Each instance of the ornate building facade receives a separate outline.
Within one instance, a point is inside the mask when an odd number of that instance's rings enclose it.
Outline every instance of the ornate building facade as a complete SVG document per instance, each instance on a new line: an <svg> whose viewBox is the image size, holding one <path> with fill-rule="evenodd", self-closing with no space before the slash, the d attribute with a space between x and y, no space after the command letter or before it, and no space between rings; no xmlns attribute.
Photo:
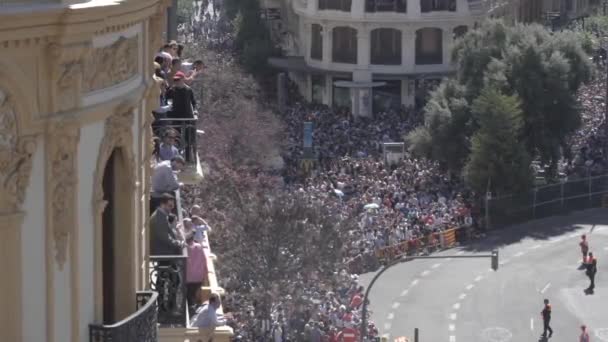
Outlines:
<svg viewBox="0 0 608 342"><path fill-rule="evenodd" d="M5 279L0 284L0 341L23 342L37 341L60 342L89 341L89 325L118 322L135 313L138 291L147 289L147 226L151 147L151 109L158 104L158 91L151 79L154 55L161 43L167 5L163 0L85 1L66 1L6 0L0 2L0 179L0 257L8 268Z"/></svg>

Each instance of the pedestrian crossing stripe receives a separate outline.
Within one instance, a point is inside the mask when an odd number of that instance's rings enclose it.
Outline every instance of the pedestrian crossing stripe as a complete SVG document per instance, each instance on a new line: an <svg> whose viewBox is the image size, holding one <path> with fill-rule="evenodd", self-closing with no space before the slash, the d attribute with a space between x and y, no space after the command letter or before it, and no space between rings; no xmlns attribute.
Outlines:
<svg viewBox="0 0 608 342"><path fill-rule="evenodd" d="M399 337L394 340L394 342L407 342L409 341L407 337L401 336L403 337Z"/></svg>

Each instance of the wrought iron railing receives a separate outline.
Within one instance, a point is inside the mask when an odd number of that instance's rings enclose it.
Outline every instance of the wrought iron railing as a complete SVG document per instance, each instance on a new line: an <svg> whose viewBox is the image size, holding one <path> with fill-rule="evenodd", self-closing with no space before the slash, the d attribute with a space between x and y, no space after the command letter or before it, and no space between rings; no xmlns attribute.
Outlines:
<svg viewBox="0 0 608 342"><path fill-rule="evenodd" d="M136 293L136 312L121 321L111 325L89 324L89 330L90 342L154 342L158 341L157 310L157 303L158 293L150 291L141 291Z"/></svg>

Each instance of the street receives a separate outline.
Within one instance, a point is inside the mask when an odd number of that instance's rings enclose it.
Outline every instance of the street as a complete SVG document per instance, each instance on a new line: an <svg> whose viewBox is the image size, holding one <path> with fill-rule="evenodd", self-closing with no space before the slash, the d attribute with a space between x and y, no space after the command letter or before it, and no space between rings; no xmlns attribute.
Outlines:
<svg viewBox="0 0 608 342"><path fill-rule="evenodd" d="M586 324L594 341L608 341L608 309L605 304L608 300L608 286L602 281L608 268L603 262L608 254L608 209L596 209L565 216L530 222L510 229L493 232L475 244L444 251L435 255L451 255L486 254L493 249L500 250L500 269L496 272L490 270L490 259L452 259L418 260L398 265L387 271L376 283L370 294L372 318L378 326L381 336L389 336L391 341L404 335L413 340L414 328L420 328L420 342L458 341L479 342L538 341L542 332L541 312L544 298L548 298L553 306L552 326L555 332L550 342L577 341L581 324ZM583 292L589 283L584 270L580 270L581 254L578 244L582 234L587 234L591 248L598 260L595 294L587 295ZM366 286L373 274L361 275L361 283Z"/></svg>

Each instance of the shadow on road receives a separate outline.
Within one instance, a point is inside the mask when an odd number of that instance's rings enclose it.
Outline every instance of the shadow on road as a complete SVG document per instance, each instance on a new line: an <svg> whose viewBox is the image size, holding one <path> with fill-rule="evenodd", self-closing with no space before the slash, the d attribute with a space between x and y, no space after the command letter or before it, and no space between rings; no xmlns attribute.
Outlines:
<svg viewBox="0 0 608 342"><path fill-rule="evenodd" d="M461 246L461 249L472 252L481 252L490 251L498 248L516 243L527 238L539 240L545 240L575 231L581 228L581 225L591 225L594 230L596 224L608 224L608 209L602 208L597 208L577 212L564 216L557 216L531 221L525 223L499 229L488 232L486 237L472 243Z"/></svg>

